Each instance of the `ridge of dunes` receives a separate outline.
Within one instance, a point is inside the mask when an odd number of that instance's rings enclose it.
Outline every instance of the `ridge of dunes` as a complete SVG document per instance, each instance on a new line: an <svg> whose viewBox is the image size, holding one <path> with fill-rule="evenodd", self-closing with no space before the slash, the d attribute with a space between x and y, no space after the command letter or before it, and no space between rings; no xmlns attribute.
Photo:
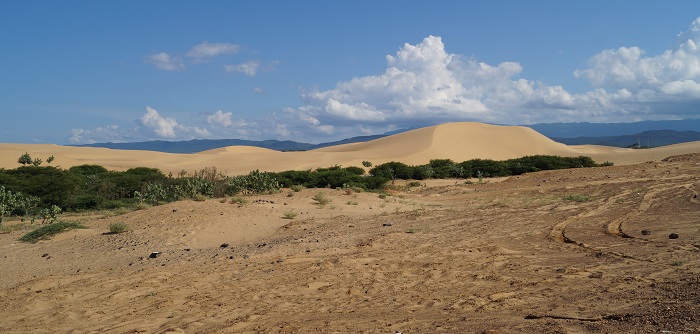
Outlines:
<svg viewBox="0 0 700 334"><path fill-rule="evenodd" d="M348 166L361 166L363 161L369 161L376 165L392 161L415 165L428 163L432 159L451 159L456 162L474 159L484 159L503 160L530 155L589 156L599 162L610 161L616 164L629 164L662 159L672 155L700 152L700 141L641 150L588 145L570 146L555 142L530 128L517 126L499 126L480 123L460 122L426 127L367 142L347 144L301 152L282 152L250 146L231 146L190 154L179 154L147 151L119 150L103 148L63 146L50 144L0 144L0 168L17 168L17 158L26 152L34 158L45 159L52 155L56 158L53 164L65 168L83 164L98 164L112 170L124 170L135 167L148 167L159 168L165 173L176 173L183 170L190 172L212 166L229 175L246 174L252 170L272 171L301 170L337 165Z"/></svg>

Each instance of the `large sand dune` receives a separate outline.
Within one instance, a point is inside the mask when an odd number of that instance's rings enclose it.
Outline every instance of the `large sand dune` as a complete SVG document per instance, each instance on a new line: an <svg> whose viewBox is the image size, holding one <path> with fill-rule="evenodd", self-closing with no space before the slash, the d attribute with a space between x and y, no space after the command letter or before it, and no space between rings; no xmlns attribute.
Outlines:
<svg viewBox="0 0 700 334"><path fill-rule="evenodd" d="M476 158L501 160L539 154L567 156L588 155L600 162L609 161L619 164L629 164L662 159L671 155L700 152L700 142L687 143L645 150L638 150L586 145L582 146L569 146L555 142L529 128L516 126L500 126L477 123L449 123L423 128L367 142L341 145L304 152L281 152L259 148L242 146L221 148L193 154L177 154L147 151L120 150L38 144L0 144L0 168L14 168L18 166L17 158L26 151L33 157L45 159L52 154L56 159L54 164L65 168L82 164L98 164L114 170L121 170L143 166L159 168L165 172L194 171L205 167L214 166L230 175L247 173L252 170L275 171L311 169L336 165L349 166L361 166L362 161L371 161L374 165L392 161L399 161L409 164L424 164L433 159L451 159L458 162Z"/></svg>

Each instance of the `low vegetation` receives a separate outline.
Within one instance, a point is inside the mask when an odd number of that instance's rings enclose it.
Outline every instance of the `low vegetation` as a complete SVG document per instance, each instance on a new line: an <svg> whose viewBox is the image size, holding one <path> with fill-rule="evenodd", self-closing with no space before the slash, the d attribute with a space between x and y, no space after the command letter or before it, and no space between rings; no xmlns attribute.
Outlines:
<svg viewBox="0 0 700 334"><path fill-rule="evenodd" d="M113 223L109 225L109 233L112 234L117 234L127 232L129 229L128 225L122 222L116 222L118 223Z"/></svg>
<svg viewBox="0 0 700 334"><path fill-rule="evenodd" d="M445 159L435 159L424 165L412 166L397 161L376 165L364 161L363 166L369 169L368 174L363 167L344 167L338 166L301 171L288 171L273 173L255 170L246 175L226 176L214 167L205 168L191 174L183 170L176 175L166 175L158 169L143 167L132 168L126 171L110 171L100 165L82 165L64 169L53 166L41 166L38 160L23 154L17 161L23 165L15 169L0 169L0 224L6 216L19 216L29 219L40 219L44 222L55 222L57 213L63 211L111 210L122 208L136 209L184 199L199 200L258 194L276 193L282 188L290 188L294 193L306 188L321 188L342 189L349 195L365 191L383 192L389 182L398 179L415 180L408 185L418 187L423 179L457 178L466 179L478 177L481 184L483 178L515 175L544 170L601 166L588 157L564 157L540 155L502 161L475 159L458 163ZM242 197L232 197L231 203L244 204ZM321 206L329 199L316 200Z"/></svg>
<svg viewBox="0 0 700 334"><path fill-rule="evenodd" d="M83 229L88 227L77 223L71 222L56 222L50 224L41 226L30 232L21 237L19 240L23 242L34 243L38 242L40 240L44 240L48 239L52 236L65 231L72 229Z"/></svg>

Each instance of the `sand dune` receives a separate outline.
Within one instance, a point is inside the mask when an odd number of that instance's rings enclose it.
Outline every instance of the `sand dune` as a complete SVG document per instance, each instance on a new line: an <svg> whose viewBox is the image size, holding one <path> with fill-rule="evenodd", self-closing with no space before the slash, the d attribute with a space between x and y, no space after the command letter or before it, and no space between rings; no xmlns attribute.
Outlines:
<svg viewBox="0 0 700 334"><path fill-rule="evenodd" d="M639 150L587 145L579 146L569 146L555 142L529 128L516 126L501 126L464 122L445 124L418 129L368 142L341 145L304 152L281 152L255 147L235 146L210 150L194 154L177 154L147 151L120 150L39 144L0 144L0 168L14 168L18 166L17 158L27 151L31 156L45 160L51 155L56 157L54 164L64 168L84 164L100 164L109 169L120 170L142 166L158 168L166 172L192 171L213 165L230 175L245 174L252 170L274 171L311 169L336 165L349 166L361 166L363 161L369 161L376 165L391 161L399 161L409 164L424 164L433 159L451 159L458 162L476 158L501 160L539 154L567 156L587 155L599 162L610 161L616 164L630 164L661 159L673 155L700 152L700 142L686 143L651 149Z"/></svg>

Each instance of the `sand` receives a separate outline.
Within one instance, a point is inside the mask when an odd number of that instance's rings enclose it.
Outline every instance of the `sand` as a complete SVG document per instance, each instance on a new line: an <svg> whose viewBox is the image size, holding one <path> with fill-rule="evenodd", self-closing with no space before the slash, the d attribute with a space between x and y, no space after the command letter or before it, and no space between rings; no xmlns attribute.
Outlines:
<svg viewBox="0 0 700 334"><path fill-rule="evenodd" d="M661 160L669 152L699 151L696 143L682 144L660 150L611 150L599 147L571 148L547 141L522 128L512 134L541 141L515 148L491 147L504 156L528 150L581 150L624 158L619 166L542 172L490 180L428 180L413 188L397 182L384 200L375 193L354 193L332 189L284 190L276 194L245 197L243 205L226 200L182 201L122 214L107 212L62 215L59 219L84 223L89 229L70 231L33 245L16 241L36 224L0 235L0 333L592 333L700 333L700 228L700 153ZM478 134L482 125L461 124L417 130L417 135L341 147L341 153L356 154L389 147L414 156L443 152L458 161L468 154L439 146L469 138L462 130L469 129ZM127 167L126 158L159 166L177 162L178 155L131 152L124 154L112 150L67 148L59 158L61 147L49 145L35 153L56 155L59 165L78 158L77 152L91 152L94 163ZM191 157L217 157L228 154L283 155L287 154L232 149L186 156ZM106 234L110 223L123 222L131 228L123 234ZM312 198L321 191L333 201L321 207ZM331 148L299 155L325 157L334 155ZM430 143L401 144L403 140L432 139ZM283 218L292 211L295 219ZM17 220L2 224L18 225Z"/></svg>
<svg viewBox="0 0 700 334"><path fill-rule="evenodd" d="M599 162L610 161L616 164L630 164L661 159L667 156L700 151L700 142L695 142L641 150L586 145L578 146L569 146L555 142L529 128L514 126L500 126L477 123L448 123L441 125L423 128L368 142L342 145L303 152L281 152L261 148L240 146L215 149L194 154L176 154L147 151L120 150L39 144L0 144L0 168L16 168L18 157L27 151L31 156L45 160L52 155L56 158L53 164L66 168L82 164L99 164L113 170L125 170L129 168L144 166L158 168L167 173L176 174L183 170L190 172L213 166L230 175L242 175L256 169L263 171L305 170L337 165L346 166L362 166L362 161L369 161L376 165L394 160L414 165L427 163L432 159L451 159L458 162L476 158L502 160L537 154L569 156L587 155Z"/></svg>

